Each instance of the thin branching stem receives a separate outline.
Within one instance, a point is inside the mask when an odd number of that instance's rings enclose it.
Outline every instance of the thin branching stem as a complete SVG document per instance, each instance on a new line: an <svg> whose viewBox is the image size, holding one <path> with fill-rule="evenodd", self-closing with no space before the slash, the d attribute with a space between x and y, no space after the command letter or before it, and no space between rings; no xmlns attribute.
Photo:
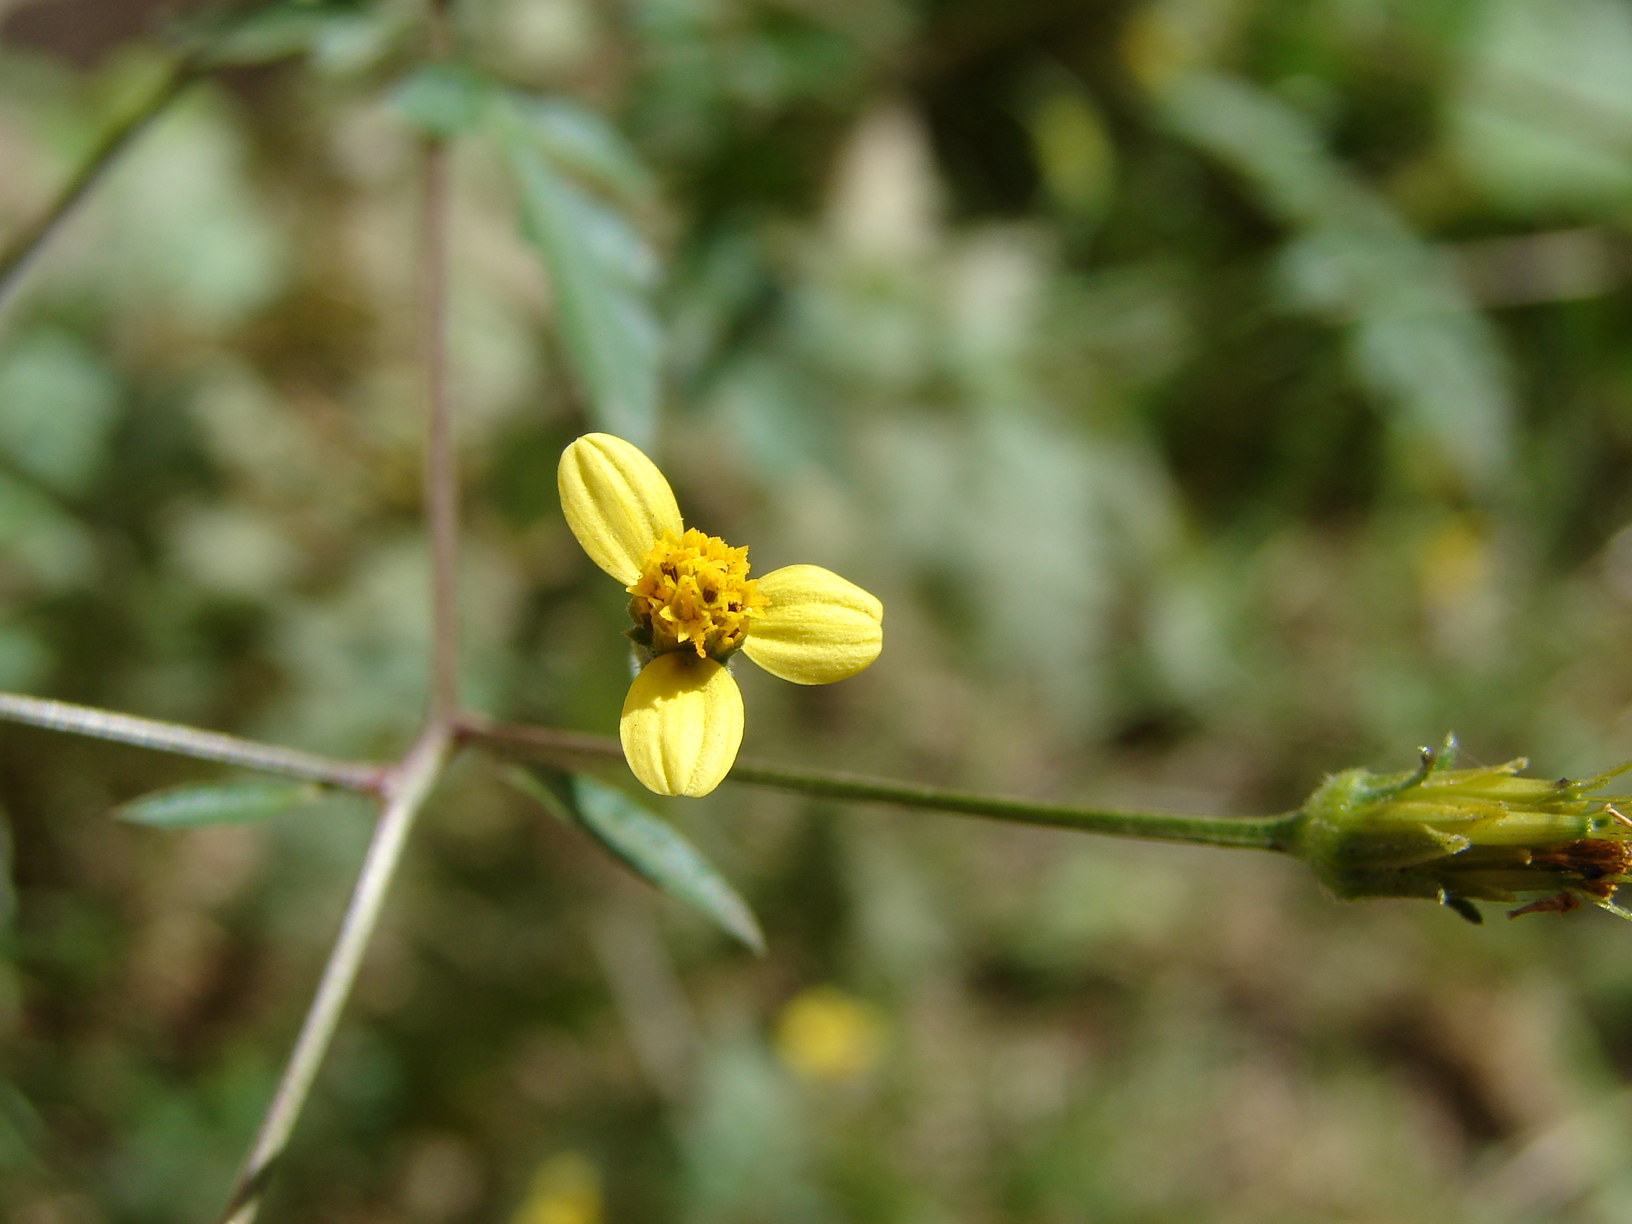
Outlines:
<svg viewBox="0 0 1632 1224"><path fill-rule="evenodd" d="M0 719L61 731L362 791L379 791L386 768L374 763L341 761L315 754L182 725L59 701L0 692Z"/></svg>
<svg viewBox="0 0 1632 1224"><path fill-rule="evenodd" d="M1288 850L1300 814L1252 818L1210 817L1171 813L1116 810L1042 802L947 789L915 783L806 768L795 769L740 757L725 780L843 801L878 803L1129 838L1278 851ZM541 727L499 723L467 715L458 728L464 739L517 754L568 764L587 759L622 760L622 748L615 739Z"/></svg>
<svg viewBox="0 0 1632 1224"><path fill-rule="evenodd" d="M22 284L37 255L124 152L150 124L165 112L187 86L207 73L196 56L181 59L135 110L108 130L41 215L33 223L12 238L0 253L0 313L4 310Z"/></svg>
<svg viewBox="0 0 1632 1224"><path fill-rule="evenodd" d="M424 729L412 749L391 772L386 783L386 802L338 936L282 1078L222 1218L226 1224L253 1224L268 1180L285 1149L337 1027L420 807L434 786L454 746L458 704L459 643L457 613L458 493L446 351L448 213L448 153L445 141L433 137L426 142L422 188L424 212L421 233L421 353L425 372L426 442L424 513L431 554L432 634L429 695ZM431 0L430 51L436 59L448 54L449 36L445 0Z"/></svg>
<svg viewBox="0 0 1632 1224"><path fill-rule="evenodd" d="M436 782L449 753L451 737L445 724L429 726L390 777L388 796L319 985L282 1076L222 1218L230 1224L249 1224L255 1217L271 1173L283 1153L327 1051L372 936L417 813Z"/></svg>

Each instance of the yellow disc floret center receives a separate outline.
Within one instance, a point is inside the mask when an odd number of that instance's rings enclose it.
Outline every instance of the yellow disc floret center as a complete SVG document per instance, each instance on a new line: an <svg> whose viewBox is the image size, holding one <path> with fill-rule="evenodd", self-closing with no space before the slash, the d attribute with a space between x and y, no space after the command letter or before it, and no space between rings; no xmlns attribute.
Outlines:
<svg viewBox="0 0 1632 1224"><path fill-rule="evenodd" d="M626 589L633 595L628 609L636 627L629 634L654 656L682 649L694 650L698 656L724 659L741 646L747 635L749 620L765 606L755 581L748 579L747 547L732 547L695 529L687 529L679 541L666 532L645 555L639 578Z"/></svg>

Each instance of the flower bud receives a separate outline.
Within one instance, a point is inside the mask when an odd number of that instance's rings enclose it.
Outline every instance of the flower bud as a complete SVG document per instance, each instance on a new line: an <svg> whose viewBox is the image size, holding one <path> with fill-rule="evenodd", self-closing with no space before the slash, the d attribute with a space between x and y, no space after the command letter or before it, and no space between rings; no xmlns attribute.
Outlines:
<svg viewBox="0 0 1632 1224"><path fill-rule="evenodd" d="M1529 763L1523 758L1490 768L1449 769L1456 743L1449 737L1441 751L1425 750L1418 770L1383 776L1361 768L1330 776L1305 804L1293 849L1337 898L1414 897L1438 900L1474 923L1482 920L1474 901L1514 903L1525 897L1536 897L1509 914L1568 911L1587 901L1629 920L1632 913L1613 903L1615 889L1632 878L1632 823L1619 808L1632 802L1622 797L1588 797L1632 763L1587 779L1549 781L1518 776Z"/></svg>

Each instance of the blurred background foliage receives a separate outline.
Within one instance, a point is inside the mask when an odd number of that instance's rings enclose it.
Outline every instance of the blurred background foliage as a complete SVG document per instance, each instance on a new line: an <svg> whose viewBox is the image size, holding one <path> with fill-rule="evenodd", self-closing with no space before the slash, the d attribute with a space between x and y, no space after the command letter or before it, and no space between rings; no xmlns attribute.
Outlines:
<svg viewBox="0 0 1632 1224"><path fill-rule="evenodd" d="M752 754L1037 796L1222 813L1288 810L1334 767L1397 768L1452 728L1480 761L1527 753L1545 774L1592 772L1632 754L1632 9L1615 0L460 0L461 70L426 75L413 2L278 8L221 51L225 66L165 114L42 260L0 334L0 685L342 753L392 757L415 729L427 632L413 263L419 130L458 132L452 337L465 471L467 694L492 713L610 732L627 682L620 593L578 553L556 509L553 464L566 440L592 426L651 441L694 524L750 546L758 566L817 561L878 592L889 609L887 651L870 672L833 689L795 690L744 671ZM607 865L591 845L468 757L441 787L265 1218L333 1222L702 1222L1621 1221L1632 1211L1632 932L1598 912L1472 927L1425 904L1332 905L1297 866L1247 854L1131 845L735 790L663 808L745 892L770 942L762 960ZM333 799L265 823L173 832L110 822L110 809L158 786L222 776L194 763L11 727L0 749L0 1216L26 1224L210 1220L219 1207L313 985L370 824L362 801ZM0 234L16 233L168 62L160 33L192 15L129 0L0 0Z"/></svg>

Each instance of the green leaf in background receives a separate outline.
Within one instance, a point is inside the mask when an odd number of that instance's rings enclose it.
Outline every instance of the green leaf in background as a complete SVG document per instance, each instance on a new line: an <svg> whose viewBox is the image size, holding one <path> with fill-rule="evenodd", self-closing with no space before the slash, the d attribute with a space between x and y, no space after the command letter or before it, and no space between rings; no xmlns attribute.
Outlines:
<svg viewBox="0 0 1632 1224"><path fill-rule="evenodd" d="M1475 8L1447 118L1450 147L1462 168L1500 204L1521 212L1621 206L1632 186L1632 10L1620 0L1491 0Z"/></svg>
<svg viewBox="0 0 1632 1224"><path fill-rule="evenodd" d="M699 911L760 956L766 951L763 934L747 903L693 845L670 825L618 790L581 775L567 776L544 770L515 768L507 773L513 785L564 820L583 830L619 861L660 890Z"/></svg>
<svg viewBox="0 0 1632 1224"><path fill-rule="evenodd" d="M382 58L401 34L413 25L390 5L369 6L349 0L316 3L309 0L284 0L231 19L229 29L213 34L206 26L212 15L192 23L181 21L183 33L191 23L206 49L202 57L206 66L247 65L265 63L297 56L308 56L320 68L339 73L359 71Z"/></svg>
<svg viewBox="0 0 1632 1224"><path fill-rule="evenodd" d="M650 204L655 196L655 183L639 155L605 117L565 99L553 98L531 103L516 98L514 105L537 143L557 167L618 200L624 207L639 208Z"/></svg>
<svg viewBox="0 0 1632 1224"><path fill-rule="evenodd" d="M0 1078L0 1170L13 1171L25 1169L36 1170L41 1167L37 1149L46 1132L46 1127L30 1101L12 1084Z"/></svg>
<svg viewBox="0 0 1632 1224"><path fill-rule="evenodd" d="M526 110L513 106L505 111L504 138L521 191L524 232L538 249L552 286L556 315L567 356L585 392L591 421L598 427L648 449L653 443L659 405L661 338L647 295L657 270L649 249L620 214L566 179L533 135Z"/></svg>
<svg viewBox="0 0 1632 1224"><path fill-rule="evenodd" d="M67 331L39 327L19 335L0 355L0 447L18 466L60 494L79 494L96 474L105 452L109 431L116 422L120 386L94 349Z"/></svg>
<svg viewBox="0 0 1632 1224"><path fill-rule="evenodd" d="M393 93L392 101L396 108L412 122L429 134L450 138L471 129L480 121L487 103L487 82L478 74L457 64L432 64L421 68L407 76Z"/></svg>
<svg viewBox="0 0 1632 1224"><path fill-rule="evenodd" d="M44 591L59 592L85 584L93 575L97 560L92 537L79 521L67 514L48 496L18 480L0 474L0 551L9 569L20 574Z"/></svg>
<svg viewBox="0 0 1632 1224"><path fill-rule="evenodd" d="M1513 412L1506 365L1498 334L1457 280L1448 261L1419 236L1388 202L1327 151L1315 127L1291 105L1245 80L1211 72L1183 73L1163 86L1159 98L1168 122L1188 139L1238 172L1253 187L1262 206L1294 230L1280 269L1292 305L1342 321L1348 332L1351 363L1360 381L1407 439L1431 439L1469 490L1487 495L1505 486L1513 467Z"/></svg>
<svg viewBox="0 0 1632 1224"><path fill-rule="evenodd" d="M154 792L115 809L114 815L123 820L155 827L170 828L189 828L215 824L248 822L268 818L290 809L310 803L320 795L322 789L315 784L267 781L246 781L220 784L186 784Z"/></svg>
<svg viewBox="0 0 1632 1224"><path fill-rule="evenodd" d="M119 217L117 231L92 244L70 273L96 301L105 299L140 317L187 329L187 334L225 336L276 301L294 273L293 236L278 218L263 185L253 181L251 144L232 118L225 94L202 88L155 125L109 177L105 190L111 215ZM130 379L128 363L121 373Z"/></svg>

